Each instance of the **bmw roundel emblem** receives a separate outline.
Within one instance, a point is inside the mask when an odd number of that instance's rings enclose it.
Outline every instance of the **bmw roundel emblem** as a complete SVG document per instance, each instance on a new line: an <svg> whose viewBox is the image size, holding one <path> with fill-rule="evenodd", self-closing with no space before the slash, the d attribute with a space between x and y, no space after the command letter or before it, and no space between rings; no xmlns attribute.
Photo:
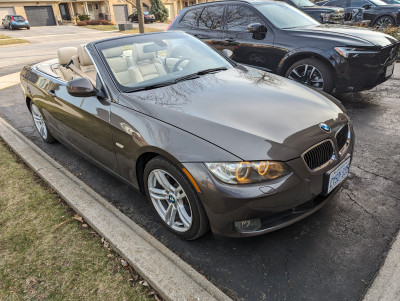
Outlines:
<svg viewBox="0 0 400 301"><path fill-rule="evenodd" d="M324 123L320 123L319 126L323 131L328 133L332 130L331 129L328 125Z"/></svg>

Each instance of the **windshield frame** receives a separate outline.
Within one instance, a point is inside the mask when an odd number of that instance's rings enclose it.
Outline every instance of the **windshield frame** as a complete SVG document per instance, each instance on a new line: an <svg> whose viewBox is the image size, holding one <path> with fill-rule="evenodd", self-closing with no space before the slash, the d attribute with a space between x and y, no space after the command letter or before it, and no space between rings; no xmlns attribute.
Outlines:
<svg viewBox="0 0 400 301"><path fill-rule="evenodd" d="M198 40L190 35L183 32L177 31L169 31L167 32L159 32L147 33L136 35L125 36L102 40L91 43L96 52L96 57L100 60L102 65L107 72L108 77L109 77L116 88L120 93L134 93L134 90L140 91L145 90L146 87L153 86L154 83L149 83L145 85L141 86L133 87L128 87L120 84L118 80L114 75L102 51L103 50L109 47L101 47L101 44L106 44L116 42L116 45L111 47L117 47L121 40L130 39L140 39L141 37L155 35L176 35L183 39L185 36L190 39ZM213 51L225 61L228 66L227 70L228 69L235 67L237 64L232 60L208 44L201 41L199 41ZM170 82L171 79L162 81L155 84L157 85ZM126 45L122 43L121 45ZM96 64L96 62L93 63Z"/></svg>

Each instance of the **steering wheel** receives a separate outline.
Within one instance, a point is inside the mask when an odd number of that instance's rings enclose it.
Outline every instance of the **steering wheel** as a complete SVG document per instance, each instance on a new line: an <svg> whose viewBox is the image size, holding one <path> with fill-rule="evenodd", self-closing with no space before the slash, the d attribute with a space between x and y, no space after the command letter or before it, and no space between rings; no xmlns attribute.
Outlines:
<svg viewBox="0 0 400 301"><path fill-rule="evenodd" d="M179 65L183 63L184 61L191 60L191 58L189 57L181 57L174 66L172 72L174 72L178 71L178 69Z"/></svg>

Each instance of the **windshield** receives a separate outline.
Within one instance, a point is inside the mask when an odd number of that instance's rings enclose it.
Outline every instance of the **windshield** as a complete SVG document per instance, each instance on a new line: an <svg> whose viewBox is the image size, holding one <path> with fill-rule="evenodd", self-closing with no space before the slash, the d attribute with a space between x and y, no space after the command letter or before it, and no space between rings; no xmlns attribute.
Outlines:
<svg viewBox="0 0 400 301"><path fill-rule="evenodd" d="M377 6L387 5L388 4L380 0L369 0L369 1Z"/></svg>
<svg viewBox="0 0 400 301"><path fill-rule="evenodd" d="M21 16L15 16L12 18L16 21L25 21L23 17Z"/></svg>
<svg viewBox="0 0 400 301"><path fill-rule="evenodd" d="M298 7L310 7L315 6L315 4L309 0L292 0L293 3Z"/></svg>
<svg viewBox="0 0 400 301"><path fill-rule="evenodd" d="M281 29L285 29L317 25L321 24L314 19L296 8L285 3L277 2L272 2L270 3L264 3L256 6L261 13L276 27Z"/></svg>
<svg viewBox="0 0 400 301"><path fill-rule="evenodd" d="M231 68L233 67L228 61L209 46L187 34L180 32L164 32L162 33L133 36L96 43L96 47L100 50L107 67L117 83L121 91L126 92L131 92L151 88L156 88L165 85L170 85L183 80L190 80L211 72L217 72Z"/></svg>

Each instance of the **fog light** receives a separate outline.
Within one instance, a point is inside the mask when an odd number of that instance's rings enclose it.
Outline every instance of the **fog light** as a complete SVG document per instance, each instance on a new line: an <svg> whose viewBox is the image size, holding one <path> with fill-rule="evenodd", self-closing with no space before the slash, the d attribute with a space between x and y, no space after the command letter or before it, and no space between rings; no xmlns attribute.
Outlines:
<svg viewBox="0 0 400 301"><path fill-rule="evenodd" d="M241 232L245 232L256 231L260 229L261 227L261 221L258 217L258 219L253 219L249 220L239 221L234 222L234 226L236 231Z"/></svg>

